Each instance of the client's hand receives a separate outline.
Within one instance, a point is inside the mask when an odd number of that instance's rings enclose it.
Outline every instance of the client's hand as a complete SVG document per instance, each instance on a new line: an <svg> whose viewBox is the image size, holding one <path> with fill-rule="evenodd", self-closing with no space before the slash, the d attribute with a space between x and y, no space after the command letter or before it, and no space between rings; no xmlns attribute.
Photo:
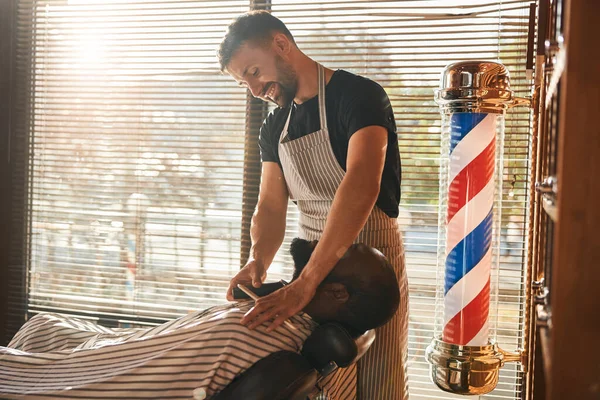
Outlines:
<svg viewBox="0 0 600 400"><path fill-rule="evenodd" d="M233 288L237 287L238 284L242 284L248 287L252 286L256 287L260 287L266 278L266 269L261 261L250 259L244 267L231 279L227 292L226 297L228 301L233 301Z"/></svg>
<svg viewBox="0 0 600 400"><path fill-rule="evenodd" d="M279 327L287 319L301 311L311 300L315 296L316 288L303 279L299 278L290 284L268 295L257 300L254 307L242 318L241 323L250 329L254 329L266 321L274 320L267 328L268 333L269 332Z"/></svg>

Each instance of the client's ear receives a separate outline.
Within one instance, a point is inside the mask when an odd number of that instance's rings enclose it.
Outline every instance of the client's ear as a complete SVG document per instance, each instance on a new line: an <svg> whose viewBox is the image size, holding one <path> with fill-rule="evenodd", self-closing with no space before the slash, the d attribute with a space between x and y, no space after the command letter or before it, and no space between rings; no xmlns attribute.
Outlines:
<svg viewBox="0 0 600 400"><path fill-rule="evenodd" d="M349 294L345 286L341 283L333 282L335 283L325 283L321 285L321 287L325 295L333 301L339 303L343 303L347 302L349 298Z"/></svg>

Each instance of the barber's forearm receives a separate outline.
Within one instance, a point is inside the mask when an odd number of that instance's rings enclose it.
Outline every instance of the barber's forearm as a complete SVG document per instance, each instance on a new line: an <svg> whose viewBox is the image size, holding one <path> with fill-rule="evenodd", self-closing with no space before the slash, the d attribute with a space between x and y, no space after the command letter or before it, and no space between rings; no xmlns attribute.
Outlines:
<svg viewBox="0 0 600 400"><path fill-rule="evenodd" d="M250 233L251 235L252 245L250 251L250 257L254 259L262 262L265 268L269 267L284 239L286 222L286 210L273 210L266 208L262 208L258 206L252 218Z"/></svg>
<svg viewBox="0 0 600 400"><path fill-rule="evenodd" d="M353 176L347 174L340 185L334 199L323 234L309 261L302 274L302 278L315 287L320 284L354 241L362 229L376 202L380 188L379 180L369 180L362 176Z"/></svg>

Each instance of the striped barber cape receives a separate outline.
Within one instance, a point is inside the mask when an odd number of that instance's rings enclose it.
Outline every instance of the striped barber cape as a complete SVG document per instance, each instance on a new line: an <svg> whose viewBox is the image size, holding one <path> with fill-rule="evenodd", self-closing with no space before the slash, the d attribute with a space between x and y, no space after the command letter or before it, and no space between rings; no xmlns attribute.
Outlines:
<svg viewBox="0 0 600 400"><path fill-rule="evenodd" d="M266 332L266 324L251 331L239 323L240 319L253 305L252 300L217 306L187 315L153 328L110 329L82 319L51 313L39 314L29 320L19 331L7 347L0 347L0 399L28 398L37 399L207 399L224 388L238 375L261 359L272 353L283 350L299 352L304 341L317 325L307 314L301 313L289 319L297 329L293 330L284 325L272 332ZM323 386L330 399L354 399L356 388L356 366L340 369L327 378Z"/></svg>

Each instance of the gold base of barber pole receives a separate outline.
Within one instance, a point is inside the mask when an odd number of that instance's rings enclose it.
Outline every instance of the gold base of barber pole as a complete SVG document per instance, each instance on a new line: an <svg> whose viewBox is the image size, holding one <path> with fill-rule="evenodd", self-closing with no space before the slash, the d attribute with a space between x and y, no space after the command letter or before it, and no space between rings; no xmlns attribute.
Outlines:
<svg viewBox="0 0 600 400"><path fill-rule="evenodd" d="M524 352L512 353L500 349L496 343L492 342L485 346L464 346L447 343L438 338L434 338L426 350L426 358L430 366L430 375L433 382L442 390L456 394L469 395L482 395L490 392L497 386L500 368L507 362L520 362L522 366L526 366Z"/></svg>

